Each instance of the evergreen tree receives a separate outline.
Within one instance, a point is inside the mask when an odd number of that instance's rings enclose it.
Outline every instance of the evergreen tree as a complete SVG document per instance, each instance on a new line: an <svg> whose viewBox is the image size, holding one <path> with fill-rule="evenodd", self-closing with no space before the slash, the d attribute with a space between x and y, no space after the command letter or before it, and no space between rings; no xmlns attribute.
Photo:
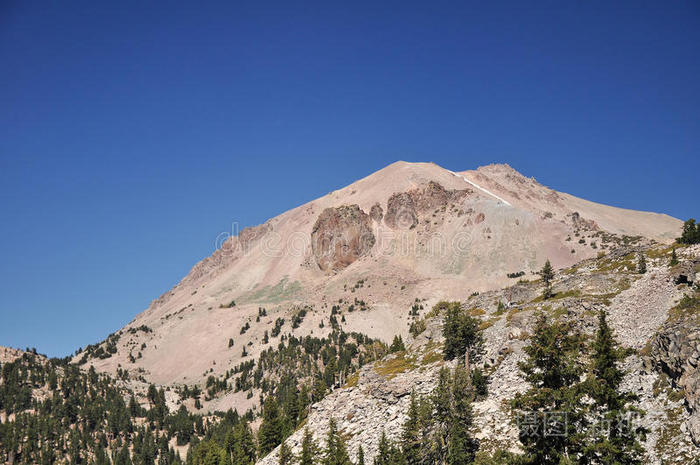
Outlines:
<svg viewBox="0 0 700 465"><path fill-rule="evenodd" d="M338 432L335 420L332 417L329 423L329 430L327 436L326 446L323 459L323 465L353 465L349 458L344 440Z"/></svg>
<svg viewBox="0 0 700 465"><path fill-rule="evenodd" d="M471 376L476 398L481 399L487 397L488 393L488 379L480 368L475 368L472 372Z"/></svg>
<svg viewBox="0 0 700 465"><path fill-rule="evenodd" d="M445 463L447 459L447 452L448 432L452 414L451 391L451 376L449 368L443 366L438 375L438 382L432 393L431 398L433 409L433 436L434 452L433 450L434 461L438 463Z"/></svg>
<svg viewBox="0 0 700 465"><path fill-rule="evenodd" d="M364 451L362 447L362 445L361 444L358 448L357 459L357 464L355 465L365 465Z"/></svg>
<svg viewBox="0 0 700 465"><path fill-rule="evenodd" d="M291 465L293 461L293 455L288 445L284 442L282 442L279 452L279 465Z"/></svg>
<svg viewBox="0 0 700 465"><path fill-rule="evenodd" d="M519 418L520 438L529 463L541 465L557 465L570 464L582 448L581 439L577 429L583 426L583 421L579 380L583 370L578 360L578 355L583 349L581 336L573 331L569 323L556 321L550 324L545 315L541 313L536 316L536 323L530 345L523 348L528 358L519 365L525 379L531 386L527 393L517 395L513 402L513 407L521 411Z"/></svg>
<svg viewBox="0 0 700 465"><path fill-rule="evenodd" d="M244 418L236 424L233 431L233 439L232 444L229 445L229 454L232 458L232 465L250 465L254 463L256 458L256 448L254 435L247 422Z"/></svg>
<svg viewBox="0 0 700 465"><path fill-rule="evenodd" d="M473 398L472 386L470 380L470 373L462 366L458 365L455 369L452 382L452 398L451 419L448 431L448 440L447 447L448 451L447 462L448 465L464 465L472 463L475 453L478 448L478 443L471 435L469 430L473 423L473 417L471 405L471 401Z"/></svg>
<svg viewBox="0 0 700 465"><path fill-rule="evenodd" d="M384 431L383 431L379 441L377 453L374 459L374 465L390 465L391 461L391 450L389 442Z"/></svg>
<svg viewBox="0 0 700 465"><path fill-rule="evenodd" d="M406 465L401 452L393 443L388 440L384 431L383 432L379 442L377 454L374 460L374 465Z"/></svg>
<svg viewBox="0 0 700 465"><path fill-rule="evenodd" d="M554 271L549 259L547 259L543 267L540 271L539 274L542 279L544 286L543 295L543 299L548 299L553 296L552 287L552 282L554 278Z"/></svg>
<svg viewBox="0 0 700 465"><path fill-rule="evenodd" d="M421 463L422 449L421 431L422 429L421 420L419 416L419 410L418 401L415 392L412 392L408 412L408 417L403 426L401 441L403 449L403 456L407 465L417 465Z"/></svg>
<svg viewBox="0 0 700 465"><path fill-rule="evenodd" d="M406 350L401 336L397 334L394 338L389 350L392 354L393 353Z"/></svg>
<svg viewBox="0 0 700 465"><path fill-rule="evenodd" d="M314 465L316 461L316 456L318 452L318 449L316 444L311 433L307 427L304 432L304 435L302 440L300 460L300 465Z"/></svg>
<svg viewBox="0 0 700 465"><path fill-rule="evenodd" d="M691 218L684 222L684 224L681 237L677 239L677 242L684 244L695 244L700 243L700 224L696 224L695 219Z"/></svg>
<svg viewBox="0 0 700 465"><path fill-rule="evenodd" d="M587 392L594 401L592 413L597 419L584 452L586 463L606 465L640 465L643 449L636 438L645 432L635 426L632 421L639 412L628 405L638 398L633 394L620 392L620 384L625 374L618 366L627 356L626 351L619 347L606 320L606 312L600 311L597 334L591 346L592 351L590 373L586 382Z"/></svg>
<svg viewBox="0 0 700 465"><path fill-rule="evenodd" d="M263 419L258 432L258 443L261 457L266 455L282 442L283 436L283 423L277 403L274 396L268 396L264 402L263 411Z"/></svg>
<svg viewBox="0 0 700 465"><path fill-rule="evenodd" d="M476 318L472 317L462 310L459 302L446 303L446 313L443 322L443 334L445 338L444 349L443 348L445 360L450 360L464 356L469 358L470 363L479 361L483 353L483 338L479 330L480 320Z"/></svg>
<svg viewBox="0 0 700 465"><path fill-rule="evenodd" d="M671 258L669 264L670 266L674 266L678 264L678 259L675 248L673 248Z"/></svg>
<svg viewBox="0 0 700 465"><path fill-rule="evenodd" d="M637 270L639 274L643 274L646 273L647 269L646 259L644 253L640 252L638 257Z"/></svg>

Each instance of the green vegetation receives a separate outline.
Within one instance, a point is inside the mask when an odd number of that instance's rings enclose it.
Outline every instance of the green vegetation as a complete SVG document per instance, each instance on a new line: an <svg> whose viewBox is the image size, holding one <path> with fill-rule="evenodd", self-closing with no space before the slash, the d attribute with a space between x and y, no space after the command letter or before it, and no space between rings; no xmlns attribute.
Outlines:
<svg viewBox="0 0 700 465"><path fill-rule="evenodd" d="M435 464L458 465L472 463L479 445L472 435L470 430L473 424L473 416L471 404L475 397L469 374L462 366L457 366L453 373L446 367L440 371L437 385L429 396L419 397L412 392L408 413L408 418L402 427L400 443L394 443L387 440L386 435L382 433L374 465L426 465Z"/></svg>
<svg viewBox="0 0 700 465"><path fill-rule="evenodd" d="M335 331L325 338L282 336L278 346L263 351L258 360L249 360L219 376L210 375L206 381L206 399L211 399L223 392L246 391L249 399L257 389L265 400L261 427L257 439L248 424L256 418L252 410L241 416L232 411L206 416L188 413L184 405L171 414L166 407L164 390L151 385L144 400L146 408L137 402L134 393L122 387L116 380L93 369L83 370L66 359L47 360L30 352L15 361L0 365L0 411L11 415L10 420L0 424L0 463L11 462L20 465L29 464L62 463L91 465L154 464L192 464L249 465L305 422L309 404L318 401L328 392L342 386L349 375L356 384L358 367L384 356L388 351L386 346L361 334ZM195 408L201 409L202 388L184 386L178 390L181 400L194 399ZM172 439L179 446L189 446L187 456L184 460L169 446ZM119 368L119 377L128 377L127 373ZM37 395L37 391L45 391L48 395Z"/></svg>
<svg viewBox="0 0 700 465"><path fill-rule="evenodd" d="M544 300L549 299L552 295L552 282L554 278L554 270L548 258L543 267L540 271L539 274L544 284L544 288L542 296Z"/></svg>
<svg viewBox="0 0 700 465"><path fill-rule="evenodd" d="M636 438L645 432L640 429L635 429L636 425L620 422L620 418L629 418L634 414L641 414L640 410L630 407L631 402L638 400L636 395L620 391L620 385L625 374L618 366L627 357L627 352L619 347L607 322L605 312L601 311L599 315L598 331L591 347L591 359L589 376L585 383L586 392L594 401L591 408L596 424L582 455L593 462L633 465L642 463L643 448ZM611 429L605 427L609 424L616 425Z"/></svg>
<svg viewBox="0 0 700 465"><path fill-rule="evenodd" d="M669 321L675 321L689 317L700 317L700 296L697 291L692 294L685 294L681 299L678 304L669 311Z"/></svg>
<svg viewBox="0 0 700 465"><path fill-rule="evenodd" d="M392 353L398 352L407 350L406 349L404 343L401 336L400 335L396 335L393 340L392 344L389 348L389 352Z"/></svg>
<svg viewBox="0 0 700 465"><path fill-rule="evenodd" d="M670 266L674 266L678 264L678 259L675 248L672 249L672 254L669 263Z"/></svg>
<svg viewBox="0 0 700 465"><path fill-rule="evenodd" d="M681 237L677 239L677 242L681 244L696 244L700 243L700 224L696 224L695 219L691 218L684 222L684 224L682 232Z"/></svg>
<svg viewBox="0 0 700 465"><path fill-rule="evenodd" d="M483 350L483 340L480 330L481 320L471 316L466 312L462 311L461 306L459 302L443 302L436 303L436 307L445 308L446 312L443 322L443 336L445 337L444 350L444 356L446 360L451 360L455 358L466 357L469 362L478 362L482 356Z"/></svg>
<svg viewBox="0 0 700 465"><path fill-rule="evenodd" d="M646 432L632 421L634 415L642 412L629 405L637 399L634 395L620 391L620 384L624 375L618 366L628 353L619 348L606 321L605 312L600 312L597 335L589 346L569 322L549 321L544 313L538 313L534 335L525 350L528 359L519 366L531 387L526 393L517 395L511 405L519 411L520 439L526 452L519 460L526 464L609 464L632 465L640 464L643 450L638 440ZM582 356L588 348L591 354L590 360L585 360ZM587 379L580 381L584 371L588 372ZM590 398L591 402L582 402L584 395Z"/></svg>
<svg viewBox="0 0 700 465"><path fill-rule="evenodd" d="M539 313L536 318L535 330L530 343L524 350L528 357L526 361L521 363L520 368L526 381L532 386L525 394L518 394L511 404L522 413L520 421L520 438L529 464L558 465L562 463L569 463L569 457L580 453L583 447L582 440L569 426L576 427L582 420L581 402L582 394L578 388L578 383L584 368L577 358L583 348L581 336L574 332L568 322L549 322L545 314ZM562 434L548 434L546 428L556 431ZM559 412L556 416L549 415L549 412ZM528 429L531 425L538 430Z"/></svg>
<svg viewBox="0 0 700 465"><path fill-rule="evenodd" d="M643 252L640 252L638 257L637 266L637 272L640 274L645 274L647 270L646 258Z"/></svg>

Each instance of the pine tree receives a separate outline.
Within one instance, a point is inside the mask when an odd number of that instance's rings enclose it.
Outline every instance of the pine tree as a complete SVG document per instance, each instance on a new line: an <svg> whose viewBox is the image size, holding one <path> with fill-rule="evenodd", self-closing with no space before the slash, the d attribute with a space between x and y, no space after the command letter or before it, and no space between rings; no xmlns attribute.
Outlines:
<svg viewBox="0 0 700 465"><path fill-rule="evenodd" d="M357 460L357 464L355 465L365 465L364 451L361 444L358 447Z"/></svg>
<svg viewBox="0 0 700 465"><path fill-rule="evenodd" d="M543 299L548 299L553 296L552 287L552 282L554 278L554 271L549 259L547 259L542 269L540 270L539 275L541 276L544 286L543 295Z"/></svg>
<svg viewBox="0 0 700 465"><path fill-rule="evenodd" d="M473 417L471 403L473 396L473 390L470 379L470 374L465 367L458 365L455 369L452 382L451 390L452 404L450 425L448 431L448 448L447 465L465 465L473 462L475 452L478 448L478 444L469 431L473 423Z"/></svg>
<svg viewBox="0 0 700 465"><path fill-rule="evenodd" d="M431 401L433 408L433 425L434 461L438 463L445 463L447 458L446 450L448 439L448 430L451 420L452 411L451 394L451 376L449 368L443 366L438 375L438 382L431 395Z"/></svg>
<svg viewBox="0 0 700 465"><path fill-rule="evenodd" d="M318 452L318 448L315 442L311 433L307 427L304 432L304 435L302 440L300 460L300 465L314 465L316 461L316 456Z"/></svg>
<svg viewBox="0 0 700 465"><path fill-rule="evenodd" d="M640 465L643 449L636 438L645 432L636 427L631 420L641 412L628 405L638 398L633 394L620 392L620 385L624 375L618 364L626 358L626 351L619 347L606 320L606 312L600 311L598 327L595 339L591 345L591 364L586 391L594 400L592 413L597 419L584 452L586 463L606 465Z"/></svg>
<svg viewBox="0 0 700 465"><path fill-rule="evenodd" d="M258 441L261 457L273 450L276 446L280 444L283 438L283 425L282 420L277 403L274 396L268 396L264 403L263 410L263 419L258 432Z"/></svg>
<svg viewBox="0 0 700 465"><path fill-rule="evenodd" d="M520 439L530 464L557 465L569 464L582 448L581 438L577 430L583 423L581 400L582 395L579 380L583 370L578 357L583 348L581 336L573 331L568 322L549 322L543 313L539 313L536 318L536 323L530 345L523 348L528 358L519 365L525 379L531 386L527 393L517 395L511 405L522 412L518 419L520 430Z"/></svg>
<svg viewBox="0 0 700 465"><path fill-rule="evenodd" d="M335 420L332 417L329 423L329 430L327 436L326 447L324 452L323 465L353 465L349 458L344 440L339 434Z"/></svg>
<svg viewBox="0 0 700 465"><path fill-rule="evenodd" d="M396 447L396 445L389 441L384 431L383 432L379 442L377 454L374 459L374 465L405 465L405 461L400 449Z"/></svg>
<svg viewBox="0 0 700 465"><path fill-rule="evenodd" d="M229 454L232 458L232 465L250 465L254 463L256 458L256 448L255 439L252 431L246 420L244 419L236 424L233 431L233 440L231 445L229 445Z"/></svg>
<svg viewBox="0 0 700 465"><path fill-rule="evenodd" d="M674 266L678 264L678 259L675 248L673 248L671 258L669 264L670 266Z"/></svg>
<svg viewBox="0 0 700 465"><path fill-rule="evenodd" d="M282 442L279 452L279 465L290 465L293 461L293 455L289 447L286 442Z"/></svg>
<svg viewBox="0 0 700 465"><path fill-rule="evenodd" d="M696 224L695 219L691 218L684 222L684 224L681 237L677 239L677 242L684 244L695 244L700 243L700 224Z"/></svg>
<svg viewBox="0 0 700 465"><path fill-rule="evenodd" d="M475 394L478 399L482 399L488 396L488 379L480 368L475 368L472 372L471 376L472 378L472 383L474 387Z"/></svg>
<svg viewBox="0 0 700 465"><path fill-rule="evenodd" d="M412 392L409 407L407 419L403 426L401 441L403 448L403 457L408 465L417 465L421 463L421 451L422 447L421 434L422 425L419 415L419 407L417 398L415 392Z"/></svg>
<svg viewBox="0 0 700 465"><path fill-rule="evenodd" d="M396 335L394 338L389 350L391 354L392 353L398 352L401 351L405 351L405 347L402 339L400 335Z"/></svg>
<svg viewBox="0 0 700 465"><path fill-rule="evenodd" d="M374 459L374 465L390 465L391 460L390 451L390 445L388 440L384 431L383 431L379 441L377 453Z"/></svg>
<svg viewBox="0 0 700 465"><path fill-rule="evenodd" d="M643 274L646 273L647 269L646 259L644 253L640 252L638 257L637 270L639 274Z"/></svg>
<svg viewBox="0 0 700 465"><path fill-rule="evenodd" d="M472 317L462 310L459 302L451 302L446 304L446 314L443 321L443 333L445 340L443 352L446 360L450 360L464 356L468 356L470 363L478 362L483 353L483 338L479 330L480 324L481 323L479 319Z"/></svg>

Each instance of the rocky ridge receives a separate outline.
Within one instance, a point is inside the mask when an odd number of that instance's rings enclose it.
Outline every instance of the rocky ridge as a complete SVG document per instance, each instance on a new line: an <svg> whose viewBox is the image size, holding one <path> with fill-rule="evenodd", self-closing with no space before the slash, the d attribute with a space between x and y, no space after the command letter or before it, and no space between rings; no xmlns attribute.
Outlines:
<svg viewBox="0 0 700 465"><path fill-rule="evenodd" d="M489 375L489 396L485 399L474 403L476 425L474 431L484 451L501 448L518 451L517 426L508 403L517 393L528 389L518 369L537 312L546 312L552 317L572 319L585 334L592 335L596 327L597 311L606 310L619 343L633 352L622 365L627 373L622 388L639 396L638 406L647 413L638 420L649 432L644 445L647 452L646 464L685 464L700 458L700 448L693 442L697 408L697 364L698 322L673 321L673 310L683 296L695 292L692 287L675 285L673 271L668 267L669 248L655 246L643 249L650 256L648 273L641 275L628 268L638 248L623 248L605 257L589 260L558 272L554 288L555 298L545 301L540 300L540 283L526 280L507 288L475 295L463 302L463 309L482 319L486 350L481 366ZM313 406L306 425L322 445L330 417L335 418L339 428L348 438L348 450L353 458L359 445L363 446L366 460L373 460L382 431L391 439L398 439L406 414L411 390L423 395L431 391L440 366L453 364L441 361L441 322L438 317L427 321L427 330L411 341L406 353L390 356L380 362L363 368L357 378ZM298 453L303 433L303 427L286 441L292 450ZM266 465L278 462L276 451L257 462ZM700 249L691 247L679 252L683 257L693 257Z"/></svg>

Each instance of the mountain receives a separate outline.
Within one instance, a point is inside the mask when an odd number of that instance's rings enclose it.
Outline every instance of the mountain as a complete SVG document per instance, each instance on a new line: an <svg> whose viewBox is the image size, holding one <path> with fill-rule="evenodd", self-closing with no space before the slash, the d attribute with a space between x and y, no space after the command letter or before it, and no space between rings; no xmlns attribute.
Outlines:
<svg viewBox="0 0 700 465"><path fill-rule="evenodd" d="M279 317L288 325L298 308L310 308L302 323L291 332L297 335L326 335L332 330L328 320L333 305L346 309L343 328L389 342L396 333L407 337L410 323L408 313L417 298L426 310L440 299L463 300L473 293L499 289L513 281L508 273L532 274L549 258L557 269L595 256L624 241L653 241L668 243L679 234L681 222L666 215L605 206L554 191L502 164L455 173L431 163L396 162L380 171L229 238L212 255L199 262L181 282L150 305L121 331L119 340L103 344L105 351L96 357L86 351L75 356L100 370L115 374L119 366L160 385L202 383L210 374L219 375L247 358L241 356L244 345L251 359L257 358L266 346L260 342ZM251 404L241 394L216 400L207 408L218 409ZM255 323L261 307L267 315ZM240 334L246 323L250 329Z"/></svg>
<svg viewBox="0 0 700 465"><path fill-rule="evenodd" d="M541 318L573 328L584 344L572 354L584 379L592 373L590 351L603 312L620 347L620 389L634 395L634 407L644 411L635 424L648 432L640 439L642 463L686 464L700 459L700 289L695 275L700 271L700 246L675 242L683 223L666 215L628 210L594 203L550 189L502 164L454 173L434 164L397 162L367 177L224 240L213 254L195 265L180 283L157 299L125 327L67 359L47 359L35 354L0 347L0 445L0 458L9 462L146 463L213 463L237 465L285 463L287 452L300 453L306 431L322 445L333 421L355 464L362 445L366 464L402 447L413 404L430 420L433 399L447 367L456 390L458 372L470 373L465 412L455 408L449 421L473 411L473 423L468 429L477 446L479 464L521 463L508 454L522 452L524 440L513 401L533 387L522 373ZM448 338L465 330L450 331L449 316L469 322L483 344L466 371L464 357L448 357ZM549 292L540 271L547 260L554 266ZM428 434L438 434L439 426L422 424ZM592 384L582 384L587 390L589 408Z"/></svg>

